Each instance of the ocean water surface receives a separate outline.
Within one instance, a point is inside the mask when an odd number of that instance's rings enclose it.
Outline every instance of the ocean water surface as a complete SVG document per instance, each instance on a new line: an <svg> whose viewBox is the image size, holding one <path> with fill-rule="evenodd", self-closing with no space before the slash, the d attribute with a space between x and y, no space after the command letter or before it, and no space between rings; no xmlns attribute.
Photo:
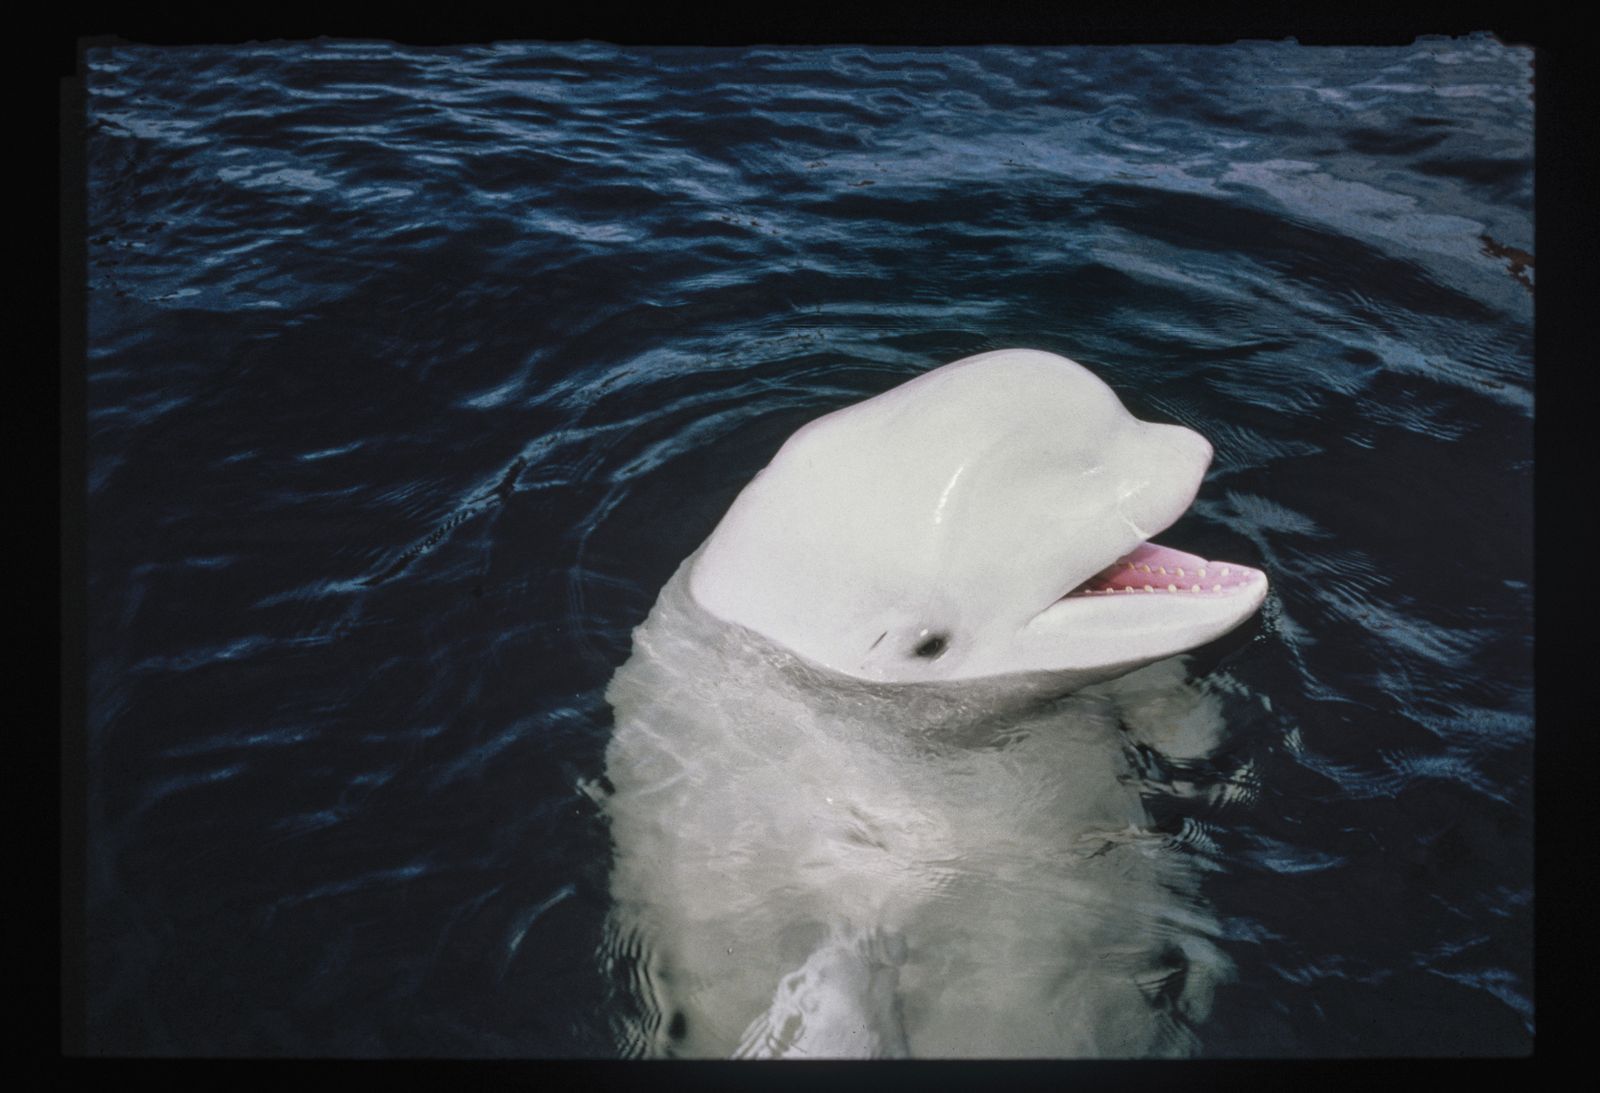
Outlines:
<svg viewBox="0 0 1600 1093"><path fill-rule="evenodd" d="M1089 365L1138 416L1198 429L1217 451L1195 506L1161 541L1265 569L1273 589L1257 620L1182 662L1180 675L1226 728L1204 757L1134 756L1150 829L1195 877L1231 972L1194 1040L1198 1055L1262 1057L1524 1054L1533 1047L1532 310L1532 53L1481 36L1394 47L687 48L525 43L434 50L358 40L194 48L95 46L87 52L87 1033L90 1052L123 1055L610 1057L642 1050L625 1032L638 975L607 937L613 847L603 804L611 681L663 584L795 427L958 357L1013 345L1046 349Z"/></svg>

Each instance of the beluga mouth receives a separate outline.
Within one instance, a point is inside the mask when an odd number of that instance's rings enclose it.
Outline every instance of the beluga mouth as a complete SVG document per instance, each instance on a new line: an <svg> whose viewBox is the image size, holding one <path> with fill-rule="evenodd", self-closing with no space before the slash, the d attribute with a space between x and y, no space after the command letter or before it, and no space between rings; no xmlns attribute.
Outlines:
<svg viewBox="0 0 1600 1093"><path fill-rule="evenodd" d="M1061 600L1108 595L1127 594L1229 596L1264 588L1265 575L1262 571L1236 563L1209 560L1152 542L1144 542L1062 596Z"/></svg>

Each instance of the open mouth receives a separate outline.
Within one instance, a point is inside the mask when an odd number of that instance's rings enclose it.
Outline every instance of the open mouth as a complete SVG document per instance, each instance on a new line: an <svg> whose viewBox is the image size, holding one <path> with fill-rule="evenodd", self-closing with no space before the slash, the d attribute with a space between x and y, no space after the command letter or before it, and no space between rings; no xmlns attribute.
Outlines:
<svg viewBox="0 0 1600 1093"><path fill-rule="evenodd" d="M1261 571L1237 563L1213 561L1147 541L1065 594L1062 599L1096 596L1157 594L1217 597L1226 596L1257 587L1265 578Z"/></svg>

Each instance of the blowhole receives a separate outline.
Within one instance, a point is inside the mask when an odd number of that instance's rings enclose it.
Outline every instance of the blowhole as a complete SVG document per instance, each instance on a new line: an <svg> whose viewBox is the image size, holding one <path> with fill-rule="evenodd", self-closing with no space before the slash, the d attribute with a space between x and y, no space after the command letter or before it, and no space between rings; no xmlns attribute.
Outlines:
<svg viewBox="0 0 1600 1093"><path fill-rule="evenodd" d="M915 656L927 659L933 659L938 657L946 650L948 643L948 635L943 633L936 633L927 635L913 650Z"/></svg>

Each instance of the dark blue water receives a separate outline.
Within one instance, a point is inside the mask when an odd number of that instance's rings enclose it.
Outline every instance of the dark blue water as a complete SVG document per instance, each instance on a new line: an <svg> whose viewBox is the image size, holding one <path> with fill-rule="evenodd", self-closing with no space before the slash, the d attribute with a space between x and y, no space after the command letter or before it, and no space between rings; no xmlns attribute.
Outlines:
<svg viewBox="0 0 1600 1093"><path fill-rule="evenodd" d="M618 1052L610 1021L624 987L597 954L608 902L609 832L589 795L612 725L603 692L662 583L794 427L948 360L1007 345L1049 349L1093 367L1139 416L1197 428L1218 452L1196 507L1162 541L1265 568L1274 589L1258 620L1193 658L1195 683L1222 699L1230 740L1191 780L1231 771L1236 790L1150 811L1210 867L1204 887L1238 972L1201 1034L1207 1055L1521 1054L1532 1046L1532 55L1485 39L1425 40L1409 48L665 49L524 45L436 50L357 42L215 48L100 47L88 51L88 1038L91 1051L132 1054L603 1056Z"/></svg>

